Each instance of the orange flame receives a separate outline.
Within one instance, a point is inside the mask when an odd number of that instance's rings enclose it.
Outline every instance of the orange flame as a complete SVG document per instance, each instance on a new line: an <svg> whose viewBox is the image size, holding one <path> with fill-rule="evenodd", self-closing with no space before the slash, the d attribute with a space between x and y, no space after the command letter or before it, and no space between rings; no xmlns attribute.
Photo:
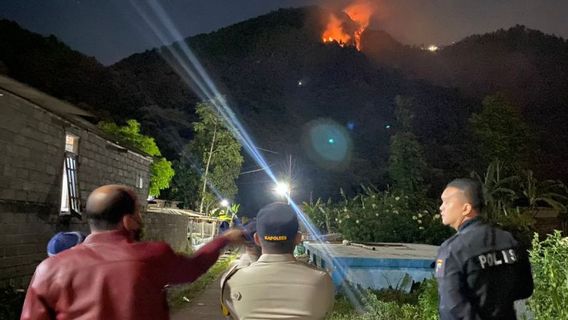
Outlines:
<svg viewBox="0 0 568 320"><path fill-rule="evenodd" d="M333 14L331 14L328 23L324 32L322 36L324 42L331 42L335 41L339 43L339 45L343 46L351 40L351 36L344 32L342 25L344 23Z"/></svg>
<svg viewBox="0 0 568 320"><path fill-rule="evenodd" d="M343 27L343 22L334 15L330 15L330 17L322 37L323 42L329 42L336 41L342 46L350 42L354 43L356 48L360 51L360 41L361 35L368 26L372 15L374 14L376 7L369 1L359 1L349 5L343 10L357 26L357 30L350 34L345 31Z"/></svg>
<svg viewBox="0 0 568 320"><path fill-rule="evenodd" d="M374 12L376 8L369 2L360 2L349 5L344 11L350 18L358 24L358 29L354 32L355 44L357 49L360 50L360 41L361 35L368 26L370 21L370 19Z"/></svg>

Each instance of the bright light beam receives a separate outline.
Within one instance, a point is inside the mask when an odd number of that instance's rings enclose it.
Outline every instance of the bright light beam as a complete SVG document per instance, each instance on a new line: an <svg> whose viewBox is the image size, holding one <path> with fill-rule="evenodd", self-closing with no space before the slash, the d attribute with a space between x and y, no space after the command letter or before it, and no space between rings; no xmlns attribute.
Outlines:
<svg viewBox="0 0 568 320"><path fill-rule="evenodd" d="M178 63L174 63L163 56L169 64L181 77L187 85L193 88L197 87L195 92L202 100L208 100L222 118L229 129L244 148L273 181L277 184L277 179L265 160L258 151L252 139L246 132L242 125L214 84L199 61L184 42L182 37L166 13L157 1L148 1L157 18L172 36L171 40L152 20L149 15L145 13L135 1L131 0L132 5L164 45L166 49ZM321 243L321 235L310 220L291 199L287 197L290 204L310 233ZM343 287L350 301L359 309L362 304L360 300L361 295L358 290L350 286ZM333 265L341 275L346 275L345 267L335 258L331 249L324 245L325 254L335 263ZM175 41L180 41L169 47L168 44ZM177 51L176 47L180 49L181 53Z"/></svg>

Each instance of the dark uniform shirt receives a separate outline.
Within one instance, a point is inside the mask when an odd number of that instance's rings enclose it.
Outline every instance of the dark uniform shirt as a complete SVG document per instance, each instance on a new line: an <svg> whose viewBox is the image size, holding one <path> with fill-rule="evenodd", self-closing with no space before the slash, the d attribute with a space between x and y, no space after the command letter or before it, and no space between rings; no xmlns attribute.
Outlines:
<svg viewBox="0 0 568 320"><path fill-rule="evenodd" d="M529 297L533 290L533 281L527 251L522 249L510 233L496 228L484 223L477 217L462 224L456 234L444 242L439 249L436 264L435 275L437 279L440 301L440 314L441 320L465 319L516 319L513 301Z"/></svg>

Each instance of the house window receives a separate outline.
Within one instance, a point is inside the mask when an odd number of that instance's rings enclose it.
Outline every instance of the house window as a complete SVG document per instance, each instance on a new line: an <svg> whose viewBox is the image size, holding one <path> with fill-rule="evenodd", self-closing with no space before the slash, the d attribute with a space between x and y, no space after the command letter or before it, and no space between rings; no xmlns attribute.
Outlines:
<svg viewBox="0 0 568 320"><path fill-rule="evenodd" d="M78 154L78 147L79 137L75 135L71 134L66 134L66 138L65 151L68 152L75 154Z"/></svg>
<svg viewBox="0 0 568 320"><path fill-rule="evenodd" d="M80 194L78 180L77 162L79 137L71 134L67 134L66 137L65 154L63 168L62 181L61 206L60 211L62 215L72 215L81 216L80 205Z"/></svg>
<svg viewBox="0 0 568 320"><path fill-rule="evenodd" d="M142 189L144 186L144 180L141 174L138 174L137 177L137 188Z"/></svg>

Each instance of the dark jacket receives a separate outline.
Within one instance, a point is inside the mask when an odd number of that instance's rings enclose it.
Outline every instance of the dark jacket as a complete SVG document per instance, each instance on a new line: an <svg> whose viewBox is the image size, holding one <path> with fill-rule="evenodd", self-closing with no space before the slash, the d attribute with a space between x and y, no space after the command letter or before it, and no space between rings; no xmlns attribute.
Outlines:
<svg viewBox="0 0 568 320"><path fill-rule="evenodd" d="M91 235L81 244L45 260L38 266L28 289L22 312L21 319L56 319L60 320L73 319L168 319L169 315L164 285L193 281L206 271L217 259L221 250L228 242L225 237L220 237L207 244L190 257L176 254L165 242L131 242L126 234L119 231L112 231Z"/></svg>
<svg viewBox="0 0 568 320"><path fill-rule="evenodd" d="M478 218L464 222L456 234L444 242L439 249L436 265L435 275L438 281L440 302L440 312L441 320L467 319L516 319L513 301L528 298L533 292L533 282L527 250L520 247L517 241L507 232L484 223Z"/></svg>

